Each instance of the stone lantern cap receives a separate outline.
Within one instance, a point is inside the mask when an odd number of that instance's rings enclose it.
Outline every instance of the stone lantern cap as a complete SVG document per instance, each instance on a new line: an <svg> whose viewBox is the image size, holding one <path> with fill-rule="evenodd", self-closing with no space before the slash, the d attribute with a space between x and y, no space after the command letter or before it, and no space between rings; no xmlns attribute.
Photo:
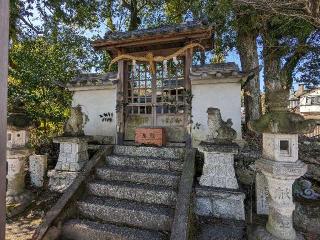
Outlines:
<svg viewBox="0 0 320 240"><path fill-rule="evenodd" d="M25 110L25 106L23 102L22 101L18 99L14 101L13 105L10 109L9 113L7 117L7 128L10 130L18 131L23 130L28 130L28 129L36 127L36 123L29 117Z"/></svg>
<svg viewBox="0 0 320 240"><path fill-rule="evenodd" d="M312 132L316 126L316 122L313 120L305 120L303 116L292 112L288 112L288 98L285 90L281 90L273 92L269 95L272 100L269 107L270 112L264 115L257 120L248 123L248 127L253 131L261 133L267 133L290 134L304 134Z"/></svg>
<svg viewBox="0 0 320 240"><path fill-rule="evenodd" d="M9 113L7 119L7 128L10 130L15 130L17 131L22 130L26 130L34 127L35 125L29 117L24 113Z"/></svg>
<svg viewBox="0 0 320 240"><path fill-rule="evenodd" d="M289 134L302 134L309 133L313 131L316 125L314 120L305 120L303 116L295 113L288 112L282 111L284 112L271 112L264 115L259 119L255 121L249 122L249 128L256 132L270 133Z"/></svg>

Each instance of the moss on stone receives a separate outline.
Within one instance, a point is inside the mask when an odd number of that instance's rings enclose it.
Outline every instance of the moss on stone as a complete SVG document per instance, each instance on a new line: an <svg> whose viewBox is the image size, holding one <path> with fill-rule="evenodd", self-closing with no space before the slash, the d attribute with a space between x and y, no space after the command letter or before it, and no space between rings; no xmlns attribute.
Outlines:
<svg viewBox="0 0 320 240"><path fill-rule="evenodd" d="M298 114L284 111L279 111L275 112L271 112L264 115L259 119L255 121L249 122L249 128L255 132L266 133L272 133L293 134L303 134L311 132L314 130L316 124L314 120L305 120L304 117Z"/></svg>

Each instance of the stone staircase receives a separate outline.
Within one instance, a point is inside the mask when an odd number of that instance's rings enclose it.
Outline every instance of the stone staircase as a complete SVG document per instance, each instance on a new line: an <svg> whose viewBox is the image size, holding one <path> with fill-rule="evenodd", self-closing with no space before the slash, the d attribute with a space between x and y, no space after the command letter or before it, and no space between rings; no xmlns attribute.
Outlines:
<svg viewBox="0 0 320 240"><path fill-rule="evenodd" d="M85 239L106 240L134 240L139 239L143 240L170 239L171 226L173 221L179 183L184 157L184 148L161 148L151 147L121 146L114 146L113 155L107 157L105 166L96 168L94 180L87 183L87 195L76 203L79 214L79 218L66 221L63 226L62 239L79 240Z"/></svg>

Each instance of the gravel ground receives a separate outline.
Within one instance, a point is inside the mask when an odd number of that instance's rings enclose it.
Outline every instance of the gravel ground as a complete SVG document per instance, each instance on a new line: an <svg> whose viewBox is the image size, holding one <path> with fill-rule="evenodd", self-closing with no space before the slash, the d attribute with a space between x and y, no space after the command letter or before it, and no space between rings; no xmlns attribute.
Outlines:
<svg viewBox="0 0 320 240"><path fill-rule="evenodd" d="M40 191L32 190L36 197L35 199L29 207L22 213L11 218L7 218L6 231L6 240L24 240L31 239L36 229L41 222L42 218L48 210L52 207L59 197L59 194L54 193L47 191Z"/></svg>

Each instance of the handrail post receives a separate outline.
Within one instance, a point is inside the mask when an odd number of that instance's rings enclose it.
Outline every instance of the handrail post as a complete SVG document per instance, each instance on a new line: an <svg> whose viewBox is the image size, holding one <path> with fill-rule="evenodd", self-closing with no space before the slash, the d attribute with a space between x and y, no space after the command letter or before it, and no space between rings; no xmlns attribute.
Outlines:
<svg viewBox="0 0 320 240"><path fill-rule="evenodd" d="M6 156L7 134L7 90L8 68L8 54L9 32L9 0L1 0L0 3L0 67L0 177L1 181L0 182L0 240L5 239L6 210Z"/></svg>

